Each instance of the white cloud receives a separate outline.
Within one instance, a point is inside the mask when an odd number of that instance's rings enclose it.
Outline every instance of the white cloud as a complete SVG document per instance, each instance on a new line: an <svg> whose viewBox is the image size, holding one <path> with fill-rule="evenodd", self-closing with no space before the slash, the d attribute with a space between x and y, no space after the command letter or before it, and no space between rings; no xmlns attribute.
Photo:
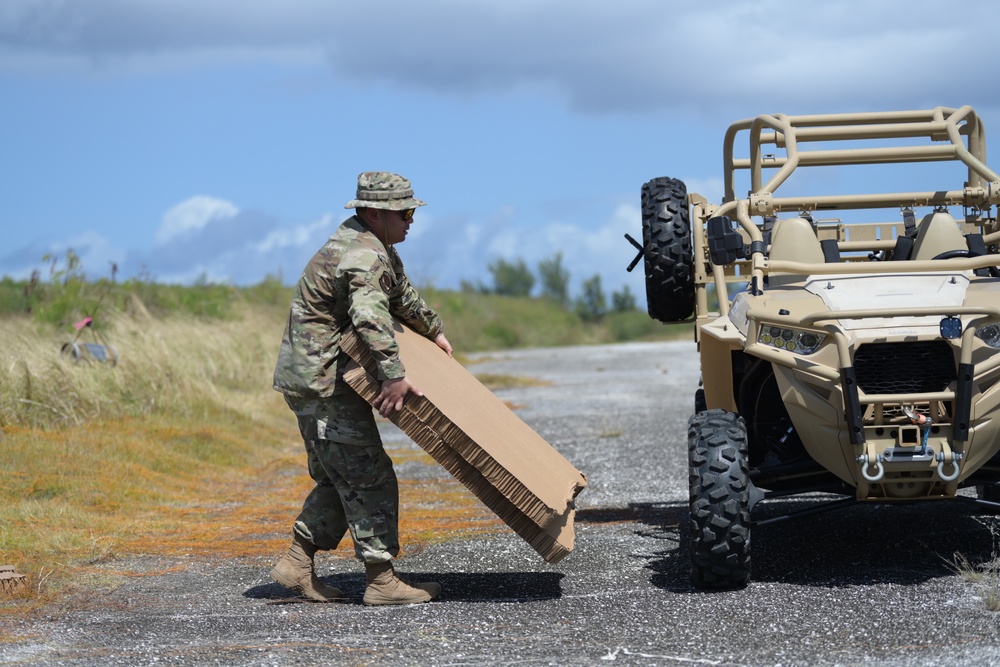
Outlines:
<svg viewBox="0 0 1000 667"><path fill-rule="evenodd" d="M326 213L314 222L287 228L275 229L262 240L249 244L252 250L263 255L277 250L290 248L299 249L303 248L317 250L319 246L332 232L335 228L332 215Z"/></svg>
<svg viewBox="0 0 1000 667"><path fill-rule="evenodd" d="M641 213L638 208L630 204L620 204L608 213L602 224L594 229L585 229L562 222L554 222L545 226L540 233L542 252L540 258L551 256L556 252L562 252L565 266L569 270L572 284L577 285L596 274L601 275L603 285L609 292L619 289L628 283L635 293L638 284L635 276L641 276L641 266L635 275L627 273L625 269L636 253L624 236L628 232L633 238L642 239Z"/></svg>
<svg viewBox="0 0 1000 667"><path fill-rule="evenodd" d="M265 217L254 226L254 213L241 211L234 203L203 195L185 200L167 212L154 249L124 251L97 232L89 231L38 252L36 261L19 269L11 265L4 273L25 279L33 268L42 268L40 258L46 251L61 259L70 247L78 254L88 277L106 277L113 262L120 270L119 279L145 272L163 283L187 283L204 280L245 285L258 282L267 274L281 276L287 283L294 280L310 258L334 231L341 220L334 214L324 214L307 224L293 225ZM523 259L534 272L539 261L560 252L574 287L598 272L608 294L627 284L638 297L643 292L641 267L631 275L624 271L635 252L623 237L626 231L638 238L641 234L641 219L637 206L622 204L607 211L594 230L556 220L537 222L519 217L513 207L503 207L478 219L457 218L442 220L426 217L419 223L425 228L419 237L411 236L399 249L412 280L419 286L432 284L443 289L459 289L461 282L491 284L487 264L498 257L512 260ZM246 239L234 235L232 229L249 229Z"/></svg>
<svg viewBox="0 0 1000 667"><path fill-rule="evenodd" d="M125 251L98 232L89 230L67 240L53 249L55 255L64 255L67 250L71 249L80 257L81 265L88 277L95 279L111 276L113 264L116 272L125 256Z"/></svg>
<svg viewBox="0 0 1000 667"><path fill-rule="evenodd" d="M195 196L176 205L167 211L155 236L156 243L162 244L190 232L200 230L214 220L219 220L233 218L239 214L240 209L228 201L207 196Z"/></svg>
<svg viewBox="0 0 1000 667"><path fill-rule="evenodd" d="M118 246L99 232L92 230L87 230L66 239L55 242L43 243L33 243L25 247L15 249L6 256L0 256L2 275L18 280L28 279L34 271L39 271L43 278L48 278L52 272L67 269L68 252L72 251L79 261L78 270L82 271L89 279L111 278L113 272L120 271L127 255L126 249ZM116 274L120 277L124 274Z"/></svg>
<svg viewBox="0 0 1000 667"><path fill-rule="evenodd" d="M577 290L581 282L600 273L604 288L609 294L627 285L638 298L643 288L642 266L630 274L625 270L636 252L624 237L625 232L641 239L641 215L636 205L620 204L590 213L592 218L578 224L554 218L535 220L517 215L513 208L506 207L477 219L436 220L419 240L411 238L399 248L412 280L419 285L428 283L442 288L457 289L462 281L490 286L492 279L487 267L494 259L523 260L536 275L538 262L561 252L564 266L569 272L572 287Z"/></svg>
<svg viewBox="0 0 1000 667"><path fill-rule="evenodd" d="M340 76L362 85L385 84L458 96L525 89L553 91L579 109L632 113L663 108L701 112L751 99L787 109L789 104L827 111L861 103L868 109L889 105L924 106L929 95L963 97L933 102L960 105L971 95L995 103L998 93L982 83L983 72L999 53L995 40L977 40L974 60L969 57L968 26L940 20L941 4L923 0L832 0L818 4L787 0L721 0L711 3L683 3L654 0L548 0L472 3L462 0L385 0L376 8L364 1L290 0L280 3L264 0L89 0L85 3L62 0L5 0L0 11L0 68L91 64L105 71L138 67L195 67L250 60L332 67ZM1000 4L985 0L970 0L965 11L981 25L994 25L1000 18ZM365 29L375 12L392 20L379 20L379 49L367 48L371 33Z"/></svg>
<svg viewBox="0 0 1000 667"><path fill-rule="evenodd" d="M711 203L717 204L722 201L725 189L724 180L718 177L709 177L705 178L683 178L688 194L698 194L704 196Z"/></svg>
<svg viewBox="0 0 1000 667"><path fill-rule="evenodd" d="M427 91L438 97L490 96L509 91L542 91L586 112L612 112L632 123L636 114L667 109L678 113L656 116L663 134L650 133L646 154L703 175L706 155L719 156L719 136L711 135L711 144L691 148L692 137L711 124L705 117L775 111L803 113L972 103L981 111L997 100L998 88L983 84L999 49L994 40L978 39L971 59L968 28L940 19L940 5L926 0L831 0L824 2L719 0L713 3L684 3L655 0L514 0L474 3L463 0L385 0L377 7L355 0L111 0L1 0L0 5L0 71L71 68L71 74L95 70L108 77L262 62L330 69L339 76L338 89L362 97L366 90ZM536 191L526 193L522 209L498 206L495 198L458 206L494 207L487 213L459 209L437 218L420 210L413 234L401 250L412 276L455 288L462 279L489 281L486 264L495 257L524 258L534 269L538 261L560 251L576 283L600 271L607 289L624 281L641 282L641 267L629 276L623 270L635 253L622 235L642 233L638 208L612 201L548 217L539 211L537 192L553 187L540 172ZM295 224L244 211L235 203L210 196L196 196L167 211L154 237L158 247L133 254L161 272L157 277L202 275L247 283L275 271L295 275L343 216L318 212L311 222ZM723 190L720 179L680 173L661 174L685 179L690 190L718 203ZM972 0L965 11L981 25L994 25L1000 17L1000 3ZM96 239L79 241L94 253L87 265L104 266L122 253ZM374 12L394 19L379 23L379 49L366 48ZM568 199L588 192L560 194Z"/></svg>

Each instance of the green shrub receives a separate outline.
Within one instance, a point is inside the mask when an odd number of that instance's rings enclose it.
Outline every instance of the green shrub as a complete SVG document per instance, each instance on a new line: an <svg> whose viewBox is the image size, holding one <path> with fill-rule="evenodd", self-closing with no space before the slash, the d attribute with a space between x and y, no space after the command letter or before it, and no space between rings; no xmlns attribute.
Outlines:
<svg viewBox="0 0 1000 667"><path fill-rule="evenodd" d="M691 325L666 325L651 318L644 312L635 310L620 312L614 312L608 315L605 323L610 331L612 340L616 342L623 342L635 340L648 340L668 337L673 338L691 331Z"/></svg>
<svg viewBox="0 0 1000 667"><path fill-rule="evenodd" d="M521 341L521 337L517 331L511 326L500 322L489 322L483 326L482 335L485 340L488 347L501 349L518 347Z"/></svg>

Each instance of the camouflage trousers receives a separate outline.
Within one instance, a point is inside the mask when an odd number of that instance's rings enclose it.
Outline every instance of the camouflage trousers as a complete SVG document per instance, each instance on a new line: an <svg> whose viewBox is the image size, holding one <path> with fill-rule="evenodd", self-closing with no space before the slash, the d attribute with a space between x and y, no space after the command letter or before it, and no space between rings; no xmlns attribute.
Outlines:
<svg viewBox="0 0 1000 667"><path fill-rule="evenodd" d="M286 401L296 415L307 453L309 473L316 485L305 500L294 530L323 550L334 549L349 529L357 558L366 563L386 562L399 553L398 522L398 486L391 460L384 450L370 405L347 387L329 398L315 400L286 396Z"/></svg>

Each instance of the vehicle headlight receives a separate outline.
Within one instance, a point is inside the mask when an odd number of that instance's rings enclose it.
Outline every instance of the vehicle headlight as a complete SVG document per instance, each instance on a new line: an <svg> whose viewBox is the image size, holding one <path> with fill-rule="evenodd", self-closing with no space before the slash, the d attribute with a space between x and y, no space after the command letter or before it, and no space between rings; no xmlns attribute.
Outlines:
<svg viewBox="0 0 1000 667"><path fill-rule="evenodd" d="M826 338L826 334L792 329L770 325L762 325L757 342L773 347L804 355L808 355L814 353ZM1000 340L1000 330L998 330L998 340Z"/></svg>
<svg viewBox="0 0 1000 667"><path fill-rule="evenodd" d="M993 348L1000 348L1000 324L996 323L977 328L975 335L985 342L988 345Z"/></svg>

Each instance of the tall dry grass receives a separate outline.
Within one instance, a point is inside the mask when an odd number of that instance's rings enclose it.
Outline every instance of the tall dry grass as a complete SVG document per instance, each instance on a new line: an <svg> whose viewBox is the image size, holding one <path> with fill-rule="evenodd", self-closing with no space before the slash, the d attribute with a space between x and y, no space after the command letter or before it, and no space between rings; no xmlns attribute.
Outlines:
<svg viewBox="0 0 1000 667"><path fill-rule="evenodd" d="M273 465L297 466L294 425L277 392L269 389L282 321L267 309L245 307L231 319L206 321L179 315L157 320L143 314L106 314L105 339L119 351L118 364L75 362L60 354L61 346L73 337L26 319L0 319L0 494L0 564L12 564L30 576L34 598L86 577L90 567L120 553L155 553L170 548L171 537L191 523L191 507L238 505L246 481ZM276 502L285 515L302 489L275 489L289 496ZM227 540L246 536L238 527Z"/></svg>
<svg viewBox="0 0 1000 667"><path fill-rule="evenodd" d="M141 312L106 314L106 340L119 351L118 364L76 363L60 355L61 346L72 337L26 319L0 319L0 496L0 565L14 565L30 582L15 599L0 597L0 613L21 613L34 606L54 603L79 586L107 585L122 576L137 574L128 556L149 554L168 557L273 558L286 544L291 523L311 485L295 421L278 393L270 388L285 309L240 304L227 319L204 320L175 314L157 320ZM473 534L504 529L460 484L449 479L443 484L402 484L402 500L406 509L400 525L410 549L457 534ZM433 466L431 458L415 448L402 446L388 451L395 460L414 458ZM334 557L352 558L352 548L346 542Z"/></svg>
<svg viewBox="0 0 1000 667"><path fill-rule="evenodd" d="M114 367L99 362L75 361L59 352L64 344L74 339L73 335L24 318L0 319L0 340L5 341L0 351L0 427L65 427L99 419L142 416L164 411L187 418L205 410L206 404L244 410L248 407L240 400L233 400L242 392L254 392L269 385L282 324L268 309L244 307L231 320L202 320L180 314L157 320L143 314L128 315L112 312L104 317L109 327L101 337L116 349L120 359ZM85 331L79 342L98 342Z"/></svg>

